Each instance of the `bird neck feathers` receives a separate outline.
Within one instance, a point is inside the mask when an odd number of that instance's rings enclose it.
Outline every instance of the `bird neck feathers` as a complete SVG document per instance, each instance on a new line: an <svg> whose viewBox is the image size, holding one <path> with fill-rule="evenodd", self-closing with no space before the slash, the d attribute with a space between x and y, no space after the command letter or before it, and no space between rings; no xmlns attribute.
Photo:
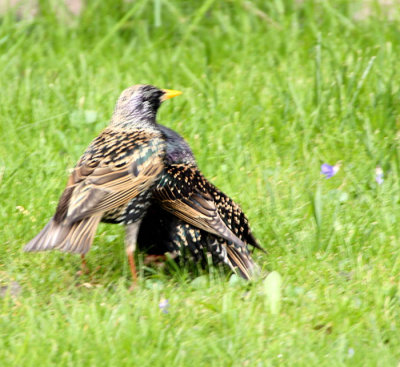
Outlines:
<svg viewBox="0 0 400 367"><path fill-rule="evenodd" d="M111 123L112 126L119 127L126 129L133 128L133 129L142 128L156 129L156 114L157 112L151 104L146 101L139 104L132 106L131 104L127 104L117 105L112 116Z"/></svg>

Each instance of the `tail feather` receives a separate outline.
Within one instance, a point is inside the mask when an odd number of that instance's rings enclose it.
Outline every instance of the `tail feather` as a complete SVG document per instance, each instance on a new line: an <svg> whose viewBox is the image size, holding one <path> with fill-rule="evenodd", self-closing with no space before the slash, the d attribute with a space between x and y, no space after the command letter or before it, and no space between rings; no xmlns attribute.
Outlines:
<svg viewBox="0 0 400 367"><path fill-rule="evenodd" d="M29 252L50 250L55 248L56 245L64 240L68 232L69 227L58 224L52 218L47 224L36 237L35 237L24 247L24 251Z"/></svg>
<svg viewBox="0 0 400 367"><path fill-rule="evenodd" d="M251 232L249 232L247 237L246 240L247 244L249 244L266 254L267 252L258 242L255 238Z"/></svg>
<svg viewBox="0 0 400 367"><path fill-rule="evenodd" d="M64 252L77 253L84 254L88 252L90 248L93 241L96 230L101 218L101 215L95 215L84 219L78 222L73 224L70 228L68 235L63 242L56 246L57 249Z"/></svg>
<svg viewBox="0 0 400 367"><path fill-rule="evenodd" d="M24 251L28 252L41 251L56 249L65 252L77 253L84 254L88 252L94 237L101 215L96 215L81 220L72 224L56 223L52 218L38 235L34 238L24 247Z"/></svg>
<svg viewBox="0 0 400 367"><path fill-rule="evenodd" d="M228 245L226 248L229 261L229 266L234 268L235 272L239 272L239 275L245 279L248 280L252 279L257 272L258 272L258 268L251 258L248 253L242 252L232 246Z"/></svg>

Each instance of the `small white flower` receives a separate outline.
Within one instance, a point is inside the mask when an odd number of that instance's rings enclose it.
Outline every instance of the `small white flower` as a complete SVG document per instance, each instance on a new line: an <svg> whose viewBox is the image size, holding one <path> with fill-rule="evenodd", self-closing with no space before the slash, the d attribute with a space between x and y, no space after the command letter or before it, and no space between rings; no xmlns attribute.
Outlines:
<svg viewBox="0 0 400 367"><path fill-rule="evenodd" d="M375 173L375 178L376 182L380 185L382 184L384 180L383 176L384 174L382 168L378 166L377 168L376 166Z"/></svg>
<svg viewBox="0 0 400 367"><path fill-rule="evenodd" d="M166 314L168 313L169 303L168 299L161 299L161 301L159 303L159 307L162 312Z"/></svg>

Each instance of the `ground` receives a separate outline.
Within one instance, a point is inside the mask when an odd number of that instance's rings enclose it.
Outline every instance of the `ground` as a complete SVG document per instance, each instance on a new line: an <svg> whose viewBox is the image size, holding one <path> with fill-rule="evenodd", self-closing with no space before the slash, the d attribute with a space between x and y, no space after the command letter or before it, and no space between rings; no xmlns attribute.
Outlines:
<svg viewBox="0 0 400 367"><path fill-rule="evenodd" d="M31 18L6 12L0 20L0 198L0 365L5 366L282 366L396 366L400 360L400 282L400 237L399 72L400 68L399 9L393 2L329 1L203 1L99 1L89 1L79 14L61 18L50 1L40 1L40 10ZM42 254L22 253L23 246L38 233L52 215L71 169L88 144L108 122L120 90L137 83L150 83L160 87L182 90L184 95L163 104L158 121L179 131L190 143L203 173L215 184L236 200L247 214L255 234L268 253L255 252L253 256L262 269L260 278L250 284L212 268L205 272L174 268L172 263L163 269L141 266L140 286L132 292L121 227L101 224L87 258L90 274L77 278L80 256L52 252ZM319 172L323 163L341 167L329 180ZM376 177L376 167L383 170L383 182Z"/></svg>

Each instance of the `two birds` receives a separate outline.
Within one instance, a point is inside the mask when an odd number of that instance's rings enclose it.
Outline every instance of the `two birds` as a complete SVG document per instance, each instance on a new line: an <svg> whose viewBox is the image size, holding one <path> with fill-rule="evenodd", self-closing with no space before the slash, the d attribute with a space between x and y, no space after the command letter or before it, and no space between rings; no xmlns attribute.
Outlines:
<svg viewBox="0 0 400 367"><path fill-rule="evenodd" d="M133 255L137 246L161 255L166 251L178 256L184 253L189 253L193 259L204 261L205 254L210 254L215 263L222 262L246 279L250 279L257 268L250 255L248 245L262 249L251 233L247 219L237 204L210 183L199 171L191 149L180 135L156 122L156 114L162 102L181 94L179 91L162 89L149 85L136 85L124 90L118 100L109 126L94 139L81 157L69 178L54 215L40 233L25 246L24 251L41 251L54 249L81 254L84 266L84 256L89 250L99 222L122 223L126 227L125 245L134 284L137 279L135 263Z"/></svg>

